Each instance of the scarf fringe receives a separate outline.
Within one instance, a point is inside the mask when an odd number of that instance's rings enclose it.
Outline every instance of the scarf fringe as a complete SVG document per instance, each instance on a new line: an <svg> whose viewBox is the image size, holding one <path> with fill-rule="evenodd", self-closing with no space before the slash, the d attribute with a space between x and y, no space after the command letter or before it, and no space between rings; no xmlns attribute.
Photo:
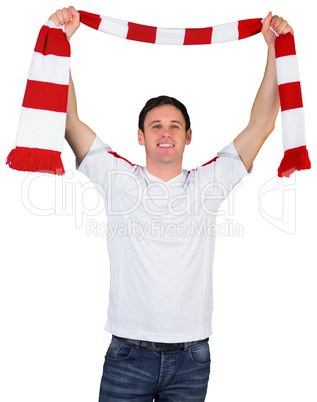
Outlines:
<svg viewBox="0 0 317 402"><path fill-rule="evenodd" d="M311 164L306 146L302 146L287 150L284 152L284 156L278 169L278 177L289 177L293 172L312 168L311 167Z"/></svg>
<svg viewBox="0 0 317 402"><path fill-rule="evenodd" d="M48 173L59 175L63 175L65 172L61 158L61 152L36 148L18 147L18 146L14 149L12 149L7 158L6 163L10 168L21 171L37 172Z"/></svg>

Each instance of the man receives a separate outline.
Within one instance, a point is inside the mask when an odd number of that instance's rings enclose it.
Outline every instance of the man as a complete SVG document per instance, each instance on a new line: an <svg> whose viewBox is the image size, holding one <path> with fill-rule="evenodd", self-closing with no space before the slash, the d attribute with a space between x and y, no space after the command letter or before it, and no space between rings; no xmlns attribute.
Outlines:
<svg viewBox="0 0 317 402"><path fill-rule="evenodd" d="M122 401L129 400L147 402L155 400L179 402L194 401L205 401L210 368L210 360L208 339L211 334L212 296L212 265L214 249L216 215L222 201L230 191L250 170L257 154L266 139L273 130L279 106L274 50L275 32L285 34L293 30L283 18L275 16L270 12L263 22L262 32L268 47L267 64L264 77L254 102L249 123L241 133L211 161L200 167L189 172L182 169L182 162L185 146L190 144L192 135L189 116L184 105L174 98L163 96L148 100L139 117L138 143L146 148L146 167L134 165L114 152L97 137L95 133L78 118L74 86L71 78L70 83L66 130L66 138L74 152L81 172L85 173L97 186L105 200L108 214L108 224L114 234L108 241L111 273L107 328L113 337L106 355L100 390L100 402ZM72 7L57 10L50 18L57 25L65 24L66 35L69 40L79 26L79 13Z"/></svg>

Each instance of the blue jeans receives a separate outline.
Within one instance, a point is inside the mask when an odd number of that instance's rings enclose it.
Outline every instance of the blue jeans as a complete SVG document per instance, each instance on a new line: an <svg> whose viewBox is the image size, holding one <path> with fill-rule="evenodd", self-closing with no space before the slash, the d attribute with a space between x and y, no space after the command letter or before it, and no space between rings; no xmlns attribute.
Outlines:
<svg viewBox="0 0 317 402"><path fill-rule="evenodd" d="M158 351L136 346L114 338L113 337L105 358L100 389L99 402L121 402L125 401L144 402L158 401L163 402L203 402L206 396L210 370L210 355L208 341L175 351Z"/></svg>

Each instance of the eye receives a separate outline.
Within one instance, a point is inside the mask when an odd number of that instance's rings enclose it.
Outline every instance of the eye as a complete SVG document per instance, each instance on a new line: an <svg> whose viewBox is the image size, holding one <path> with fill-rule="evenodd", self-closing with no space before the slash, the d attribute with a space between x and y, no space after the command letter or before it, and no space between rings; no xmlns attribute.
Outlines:
<svg viewBox="0 0 317 402"><path fill-rule="evenodd" d="M179 129L179 126L175 124L174 124L170 126L172 127L170 128L175 129Z"/></svg>
<svg viewBox="0 0 317 402"><path fill-rule="evenodd" d="M161 127L161 125L160 124L156 124L151 127L154 129L160 129Z"/></svg>

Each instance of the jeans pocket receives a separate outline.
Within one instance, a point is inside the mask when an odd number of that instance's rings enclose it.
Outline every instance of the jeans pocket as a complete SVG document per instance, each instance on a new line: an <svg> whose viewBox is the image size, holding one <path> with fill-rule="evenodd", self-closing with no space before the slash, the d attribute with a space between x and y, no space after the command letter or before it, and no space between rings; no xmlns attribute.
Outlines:
<svg viewBox="0 0 317 402"><path fill-rule="evenodd" d="M208 342L207 342L196 345L195 345L189 348L189 351L191 359L196 365L205 366L210 364L210 351Z"/></svg>
<svg viewBox="0 0 317 402"><path fill-rule="evenodd" d="M110 344L106 354L105 358L110 360L117 361L124 360L130 357L132 353L133 347L132 345L124 343L118 341L113 339Z"/></svg>

